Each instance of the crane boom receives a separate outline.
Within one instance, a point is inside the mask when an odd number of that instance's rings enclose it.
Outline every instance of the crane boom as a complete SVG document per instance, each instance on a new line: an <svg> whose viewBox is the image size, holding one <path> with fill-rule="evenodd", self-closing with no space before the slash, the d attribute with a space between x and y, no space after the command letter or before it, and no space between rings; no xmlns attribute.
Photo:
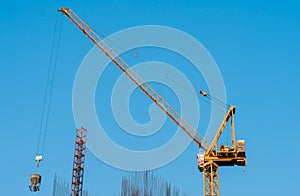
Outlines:
<svg viewBox="0 0 300 196"><path fill-rule="evenodd" d="M176 110L168 104L165 100L136 73L123 59L102 40L94 31L73 12L70 8L60 8L59 10L67 16L86 36L106 55L120 70L126 74L131 81L132 81L159 107L184 131L199 147L206 151L208 147L208 143Z"/></svg>

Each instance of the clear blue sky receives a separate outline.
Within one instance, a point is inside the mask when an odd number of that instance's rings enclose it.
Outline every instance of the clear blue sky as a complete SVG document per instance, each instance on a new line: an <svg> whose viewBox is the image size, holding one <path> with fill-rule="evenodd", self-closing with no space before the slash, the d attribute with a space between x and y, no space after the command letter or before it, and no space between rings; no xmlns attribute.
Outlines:
<svg viewBox="0 0 300 196"><path fill-rule="evenodd" d="M62 7L70 7L101 34L108 35L124 28L150 24L169 26L184 31L199 40L208 50L214 58L224 78L229 103L238 106L236 117L237 137L246 139L248 167L244 173L241 168L220 168L221 195L242 195L246 196L259 195L294 195L298 192L296 188L299 183L299 173L297 166L300 156L297 150L300 134L299 129L300 93L299 80L300 70L300 4L295 1L213 1L150 1L103 1L89 0L77 2L65 1L49 3L30 0L28 1L1 1L0 11L1 21L1 62L0 83L1 133L2 137L1 148L1 177L0 181L1 195L32 195L28 189L29 176L34 170L34 157L44 91L57 8ZM65 17L62 32L61 48L58 59L57 71L44 160L40 168L43 178L42 191L34 195L51 195L53 178L55 173L66 180L71 182L71 174L75 127L72 110L72 90L74 78L81 61L93 45ZM172 182L189 195L202 195L202 177L197 169L195 156L198 150L193 143L187 150L173 162L154 172ZM126 172L106 165L88 152L85 176L84 187L96 195L112 195L120 192L121 178ZM133 112L144 114L145 109L135 110L133 107ZM147 115L140 115L141 121L147 122Z"/></svg>

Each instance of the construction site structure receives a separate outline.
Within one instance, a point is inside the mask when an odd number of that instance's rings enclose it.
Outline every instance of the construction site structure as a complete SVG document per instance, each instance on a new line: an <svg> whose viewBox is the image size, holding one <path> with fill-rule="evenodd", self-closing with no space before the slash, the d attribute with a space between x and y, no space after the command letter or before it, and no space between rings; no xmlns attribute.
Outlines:
<svg viewBox="0 0 300 196"><path fill-rule="evenodd" d="M128 175L124 177L122 177L122 185L121 196L187 196L187 194L183 192L177 187L173 185L169 182L162 178L158 176L153 174L151 171L147 170L143 171L138 171L132 172Z"/></svg>
<svg viewBox="0 0 300 196"><path fill-rule="evenodd" d="M84 166L86 154L86 147L87 131L85 128L81 127L81 128L76 129L76 135L74 151L74 157L72 175L71 189L71 193L70 196L82 196L83 190L83 182L84 170Z"/></svg>
<svg viewBox="0 0 300 196"><path fill-rule="evenodd" d="M64 180L60 177L55 174L53 182L53 187L52 196L70 196L70 187L68 182Z"/></svg>
<svg viewBox="0 0 300 196"><path fill-rule="evenodd" d="M230 106L226 115L210 146L208 143L178 112L174 109L152 88L113 50L84 22L69 8L60 8L59 10L64 14L88 37L111 61L133 82L160 108L195 142L205 153L198 154L198 167L200 171L203 171L204 189L204 196L220 196L220 189L218 173L218 166L231 166L235 165L244 166L246 165L246 161L244 141L235 142L234 121L235 106ZM232 142L231 146L219 146L223 148L218 149L217 143L226 125L231 117L232 137ZM200 91L203 96L208 97L213 101L212 97L207 93Z"/></svg>
<svg viewBox="0 0 300 196"><path fill-rule="evenodd" d="M70 196L70 187L68 182L55 174L53 182L53 187L52 196ZM88 193L88 190L83 190L82 192L82 196L95 196L93 195Z"/></svg>

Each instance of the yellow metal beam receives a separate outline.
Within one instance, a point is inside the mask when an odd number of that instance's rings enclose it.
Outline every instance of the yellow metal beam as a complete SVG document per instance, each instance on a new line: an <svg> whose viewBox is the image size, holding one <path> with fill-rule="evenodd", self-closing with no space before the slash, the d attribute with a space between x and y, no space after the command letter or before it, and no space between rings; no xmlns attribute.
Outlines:
<svg viewBox="0 0 300 196"><path fill-rule="evenodd" d="M205 154L209 155L209 154L213 153L213 149L216 147L217 143L217 142L219 139L222 133L228 122L229 118L233 116L235 112L236 107L234 106L230 106L230 107L227 112L225 117L214 138L209 148L208 149ZM233 131L234 133L234 128Z"/></svg>

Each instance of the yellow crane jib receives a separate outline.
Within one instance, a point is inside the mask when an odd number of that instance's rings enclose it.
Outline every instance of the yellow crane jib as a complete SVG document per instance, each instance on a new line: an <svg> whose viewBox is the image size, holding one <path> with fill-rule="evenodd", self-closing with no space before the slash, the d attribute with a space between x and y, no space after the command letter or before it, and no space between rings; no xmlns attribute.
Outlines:
<svg viewBox="0 0 300 196"><path fill-rule="evenodd" d="M103 53L133 82L159 107L195 142L200 148L207 149L208 143L180 114L172 107L147 83L112 49L84 22L69 8L61 8L57 9L64 14L84 33Z"/></svg>

